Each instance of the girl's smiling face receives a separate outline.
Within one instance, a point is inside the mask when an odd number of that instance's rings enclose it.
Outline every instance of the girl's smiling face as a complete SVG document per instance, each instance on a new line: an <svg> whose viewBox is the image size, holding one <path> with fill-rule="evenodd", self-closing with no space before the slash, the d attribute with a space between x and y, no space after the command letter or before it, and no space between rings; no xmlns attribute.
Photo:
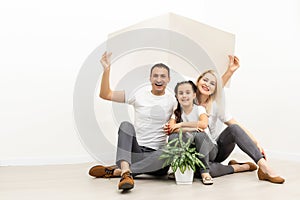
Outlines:
<svg viewBox="0 0 300 200"><path fill-rule="evenodd" d="M193 101L196 96L196 94L193 89L191 84L187 83L185 83L180 85L179 84L176 96L180 104L180 105L184 107L193 105Z"/></svg>

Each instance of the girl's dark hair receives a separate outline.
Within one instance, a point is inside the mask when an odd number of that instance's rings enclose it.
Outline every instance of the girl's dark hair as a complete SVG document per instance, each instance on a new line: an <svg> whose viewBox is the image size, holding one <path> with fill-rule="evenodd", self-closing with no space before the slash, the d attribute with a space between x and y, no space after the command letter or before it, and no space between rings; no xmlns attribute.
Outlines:
<svg viewBox="0 0 300 200"><path fill-rule="evenodd" d="M190 84L192 87L194 93L198 92L197 91L197 87L190 79L189 81L185 81L179 82L177 83L174 90L176 99L177 101L177 107L174 112L175 116L176 123L178 123L182 121L181 117L182 113L181 107L177 97L178 87L181 85L186 84Z"/></svg>

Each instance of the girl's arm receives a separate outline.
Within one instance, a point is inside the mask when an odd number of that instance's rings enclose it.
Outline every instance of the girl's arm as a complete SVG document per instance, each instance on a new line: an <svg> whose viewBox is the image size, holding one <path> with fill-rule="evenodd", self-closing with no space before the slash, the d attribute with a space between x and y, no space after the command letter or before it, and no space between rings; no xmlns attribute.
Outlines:
<svg viewBox="0 0 300 200"><path fill-rule="evenodd" d="M164 128L165 133L169 134L175 132L179 132L180 128L181 128L183 132L196 131L202 131L208 127L208 118L207 114L204 113L199 116L199 120L194 122L184 122L176 123L175 119L172 118Z"/></svg>
<svg viewBox="0 0 300 200"><path fill-rule="evenodd" d="M177 128L195 128L206 129L208 125L208 118L207 114L204 114L204 113L199 116L199 120L198 121L190 122L181 122L174 125Z"/></svg>
<svg viewBox="0 0 300 200"><path fill-rule="evenodd" d="M197 122L191 122L191 126L193 127L182 127L181 125L186 123L180 122L182 123L176 123L176 120L172 118L171 118L168 123L164 125L164 132L168 135L172 134L173 133L178 133L180 130L181 129L183 133L185 132L194 131L198 131L198 129L195 124L197 124Z"/></svg>

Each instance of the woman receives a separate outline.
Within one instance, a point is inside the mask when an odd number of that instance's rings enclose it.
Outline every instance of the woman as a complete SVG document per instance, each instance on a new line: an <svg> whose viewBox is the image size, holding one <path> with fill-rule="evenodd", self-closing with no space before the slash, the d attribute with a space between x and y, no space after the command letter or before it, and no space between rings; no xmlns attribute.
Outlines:
<svg viewBox="0 0 300 200"><path fill-rule="evenodd" d="M263 152L255 138L245 129L241 126L230 116L226 113L221 100L221 88L217 79L217 76L212 72L206 72L198 77L196 84L198 89L197 94L197 104L206 108L206 109L209 114L209 127L210 133L214 141L213 148L209 154L210 158L210 172L213 177L215 177L242 171L251 171L256 170L256 166L252 163L249 162L245 163L239 163L233 160L229 162L229 166L220 164L230 155L234 148L235 144L255 161L259 167L258 174L258 179L269 181L273 183L283 183L285 180L274 172L270 167L266 160L265 160ZM227 128L218 135L216 131L216 124L218 119L222 122L227 125Z"/></svg>
<svg viewBox="0 0 300 200"><path fill-rule="evenodd" d="M203 184L208 185L213 184L213 180L209 173L209 152L210 146L206 146L203 142L204 138L203 136L206 134L204 130L207 129L208 123L208 117L205 108L202 106L198 106L193 103L196 97L197 88L195 84L191 81L178 82L175 88L175 96L178 102L178 106L174 112L174 114L169 122L169 126L165 126L165 131L170 134L169 140L171 140L178 136L177 132L181 129L184 133L183 135L183 139L186 140L191 137L196 146L197 151L201 154L206 155L201 159L206 169L200 169Z"/></svg>

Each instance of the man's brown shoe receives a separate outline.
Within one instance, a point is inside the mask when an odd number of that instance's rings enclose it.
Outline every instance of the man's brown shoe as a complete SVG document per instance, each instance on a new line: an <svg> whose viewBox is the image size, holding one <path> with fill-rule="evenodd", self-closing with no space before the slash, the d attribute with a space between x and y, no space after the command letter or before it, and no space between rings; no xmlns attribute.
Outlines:
<svg viewBox="0 0 300 200"><path fill-rule="evenodd" d="M113 176L114 170L118 168L116 165L110 166L104 167L106 166L99 165L95 165L97 166L93 166L89 171L89 175L97 178L109 178L118 177L114 175Z"/></svg>
<svg viewBox="0 0 300 200"><path fill-rule="evenodd" d="M121 190L129 190L133 188L134 186L134 182L133 178L130 173L131 172L126 172L122 174L120 181L118 185L118 188Z"/></svg>

